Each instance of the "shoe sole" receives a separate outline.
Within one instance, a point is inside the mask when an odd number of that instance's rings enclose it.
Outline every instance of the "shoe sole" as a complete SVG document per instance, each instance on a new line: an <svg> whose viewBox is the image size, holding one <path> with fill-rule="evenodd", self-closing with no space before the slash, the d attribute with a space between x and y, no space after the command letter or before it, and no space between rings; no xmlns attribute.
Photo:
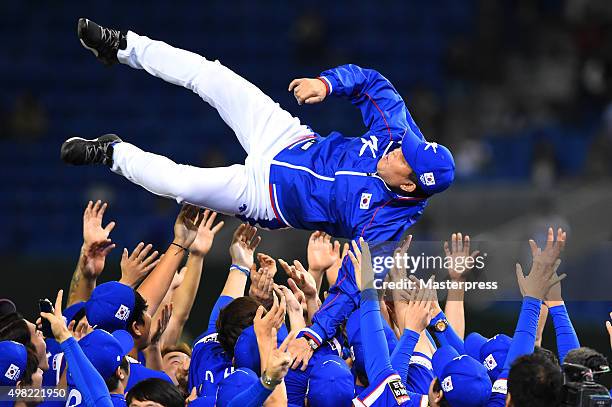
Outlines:
<svg viewBox="0 0 612 407"><path fill-rule="evenodd" d="M80 21L79 22L78 26L77 31L78 36L81 43L84 48L90 50L95 56L97 59L99 56L99 52L95 49L86 45L82 38L82 37L81 33L86 31L90 20L86 19L84 19L85 21L82 28L82 25Z"/></svg>

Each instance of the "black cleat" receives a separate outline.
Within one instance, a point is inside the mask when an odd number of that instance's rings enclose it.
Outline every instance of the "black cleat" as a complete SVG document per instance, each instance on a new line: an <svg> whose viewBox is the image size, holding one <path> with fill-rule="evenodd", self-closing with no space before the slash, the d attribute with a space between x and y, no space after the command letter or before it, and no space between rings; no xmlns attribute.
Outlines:
<svg viewBox="0 0 612 407"><path fill-rule="evenodd" d="M111 167L113 163L112 156L113 151L112 146L113 143L122 141L116 134L107 134L95 139L89 140L78 137L74 137L69 139L64 142L61 148L61 159L66 163L74 165L104 164Z"/></svg>
<svg viewBox="0 0 612 407"><path fill-rule="evenodd" d="M126 33L115 29L104 28L90 20L81 17L78 22L78 36L82 45L89 50L103 63L108 67L118 62L117 53L118 49L125 49L127 45Z"/></svg>

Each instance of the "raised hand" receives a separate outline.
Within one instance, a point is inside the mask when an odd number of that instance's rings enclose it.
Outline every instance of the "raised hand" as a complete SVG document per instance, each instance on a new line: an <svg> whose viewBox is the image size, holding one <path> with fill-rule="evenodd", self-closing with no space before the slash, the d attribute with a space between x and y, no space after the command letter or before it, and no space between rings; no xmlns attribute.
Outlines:
<svg viewBox="0 0 612 407"><path fill-rule="evenodd" d="M353 252L349 251L348 254L354 267L355 277L358 287L362 291L370 288L374 288L374 274L369 246L362 237L358 240L362 248L360 248L355 241L351 241Z"/></svg>
<svg viewBox="0 0 612 407"><path fill-rule="evenodd" d="M307 257L309 270L313 271L323 272L334 264L340 256L340 243L336 240L333 244L331 241L331 236L321 231L315 231L310 236L307 249Z"/></svg>
<svg viewBox="0 0 612 407"><path fill-rule="evenodd" d="M302 312L302 307L300 302L289 288L283 285L274 284L273 288L275 293L279 298L284 297L286 302L287 312Z"/></svg>
<svg viewBox="0 0 612 407"><path fill-rule="evenodd" d="M470 258L475 258L479 252L477 251L470 252L470 238L468 234L464 236L460 233L453 233L451 236L451 244L449 245L448 241L444 241L444 249L446 257L452 260L448 269L450 279L453 281L464 281L467 275L474 266L474 262L466 262L466 259Z"/></svg>
<svg viewBox="0 0 612 407"><path fill-rule="evenodd" d="M272 342L265 365L265 374L274 381L280 381L285 377L291 364L292 356L288 350L289 344L293 339L296 333L290 333L277 349L275 345L276 341ZM277 334L277 329L273 328L270 335L275 339Z"/></svg>
<svg viewBox="0 0 612 407"><path fill-rule="evenodd" d="M560 298L560 288L555 288L567 275L557 276L556 271L560 263L559 257L565 245L566 233L560 228L558 229L556 239L552 228L548 228L547 241L544 250L538 247L535 241L531 240L529 242L533 257L531 270L528 276L524 276L522 268L520 264L516 263L516 272L519 287L523 296L528 296L542 300L545 299L551 289L558 290L558 295Z"/></svg>
<svg viewBox="0 0 612 407"><path fill-rule="evenodd" d="M120 282L133 288L136 288L149 273L156 267L159 262L157 258L160 252L154 251L149 254L152 248L151 243L145 246L143 242L140 242L130 255L125 247L124 247L120 264L122 276Z"/></svg>
<svg viewBox="0 0 612 407"><path fill-rule="evenodd" d="M307 298L314 298L318 296L318 291L315 279L303 266L298 260L294 260L293 266L281 259L279 259L279 262L286 273L297 285Z"/></svg>
<svg viewBox="0 0 612 407"><path fill-rule="evenodd" d="M198 229L196 237L189 250L192 255L201 256L205 256L210 250L215 236L221 229L224 225L224 221L219 222L213 226L215 220L217 216L216 212L206 209L201 216L203 217L200 225Z"/></svg>
<svg viewBox="0 0 612 407"><path fill-rule="evenodd" d="M435 300L437 303L435 291L424 287L422 288L418 288L412 293L412 297L407 305L403 310L403 314L401 318L403 321L404 329L409 329L416 332L422 332L428 326L432 316L432 307ZM429 280L433 281L433 275Z"/></svg>
<svg viewBox="0 0 612 407"><path fill-rule="evenodd" d="M261 237L256 235L258 229L245 223L239 226L234 233L231 245L229 251L232 259L232 263L250 269L254 262L254 252L261 241Z"/></svg>
<svg viewBox="0 0 612 407"><path fill-rule="evenodd" d="M267 268L256 270L254 265L250 275L251 283L249 290L249 296L262 304L266 307L268 307L272 304L273 298L273 289L274 283L272 270Z"/></svg>
<svg viewBox="0 0 612 407"><path fill-rule="evenodd" d="M270 256L266 254L262 253L257 253L257 259L259 263L261 269L270 271L272 277L274 277L275 276L277 271L276 260Z"/></svg>
<svg viewBox="0 0 612 407"><path fill-rule="evenodd" d="M305 104L312 104L322 102L327 95L327 88L324 82L320 79L302 78L295 79L289 84L288 91L292 91L299 105Z"/></svg>
<svg viewBox="0 0 612 407"><path fill-rule="evenodd" d="M273 292L273 303L269 311L266 312L265 308L263 306L259 306L254 317L254 329L255 333L258 338L267 338L272 328L280 329L283 324L284 325L287 307L285 298L282 295L279 302L279 297Z"/></svg>
<svg viewBox="0 0 612 407"><path fill-rule="evenodd" d="M106 257L115 246L109 236L115 226L115 222L110 222L104 227L102 227L103 216L107 208L108 204L98 200L95 204L90 200L83 214L83 244L81 252L82 266L82 273L85 278L95 279L100 275L104 268Z"/></svg>
<svg viewBox="0 0 612 407"><path fill-rule="evenodd" d="M151 328L150 344L156 345L159 344L163 334L168 326L168 324L172 315L173 306L172 303L168 303L163 306L157 320Z"/></svg>
<svg viewBox="0 0 612 407"><path fill-rule="evenodd" d="M198 229L204 218L203 214L200 209L192 205L183 205L176 219L174 227L174 238L173 243L186 249L190 247L197 237Z"/></svg>

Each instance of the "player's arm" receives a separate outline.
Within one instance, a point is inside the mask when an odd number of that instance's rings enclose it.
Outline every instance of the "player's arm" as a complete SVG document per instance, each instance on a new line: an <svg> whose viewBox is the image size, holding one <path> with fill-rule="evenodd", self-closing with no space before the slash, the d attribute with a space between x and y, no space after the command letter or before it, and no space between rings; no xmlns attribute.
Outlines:
<svg viewBox="0 0 612 407"><path fill-rule="evenodd" d="M289 88L294 94L299 103L318 103L325 99L326 95L332 94L348 98L361 110L364 123L372 132L384 134L392 132L403 132L410 127L408 120L410 116L402 98L390 82L378 72L372 69L365 69L353 64L347 64L323 72L318 78L312 79L303 78L292 81Z"/></svg>
<svg viewBox="0 0 612 407"><path fill-rule="evenodd" d="M198 229L197 235L195 240L190 247L190 252L184 273L184 277L182 282L174 292L172 297L173 311L164 336L164 345L173 345L177 343L182 334L184 326L188 319L195 300L200 283L203 270L204 259L210 250L216 233L223 227L224 222L222 221L214 225L217 213L205 209L204 218Z"/></svg>
<svg viewBox="0 0 612 407"><path fill-rule="evenodd" d="M105 260L107 255L115 246L108 236L115 226L115 222L111 222L102 228L102 219L108 204L98 200L95 204L90 200L83 214L83 243L77 265L72 277L68 294L67 307L81 301L87 301L96 285L97 279L104 269Z"/></svg>
<svg viewBox="0 0 612 407"><path fill-rule="evenodd" d="M190 205L184 205L177 218L174 227L174 238L158 264L142 283L137 290L147 302L148 306L148 312L152 315L154 315L170 287L176 271L179 267L183 259L184 252L187 251L195 239L197 234L198 228L204 218L199 209Z"/></svg>
<svg viewBox="0 0 612 407"><path fill-rule="evenodd" d="M67 327L64 319L62 315L62 306L63 290L60 290L57 296L53 313L41 313L41 317L49 321L54 336L61 348L67 361L68 370L76 387L83 396L83 405L89 407L101 406L104 407L113 407L108 389L103 379L87 358Z"/></svg>

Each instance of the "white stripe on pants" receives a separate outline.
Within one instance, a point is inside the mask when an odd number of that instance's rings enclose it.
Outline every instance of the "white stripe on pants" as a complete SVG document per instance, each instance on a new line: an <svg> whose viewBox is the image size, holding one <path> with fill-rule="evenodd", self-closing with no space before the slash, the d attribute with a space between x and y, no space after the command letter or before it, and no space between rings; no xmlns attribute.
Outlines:
<svg viewBox="0 0 612 407"><path fill-rule="evenodd" d="M152 75L191 90L216 109L222 118L233 130L248 155L244 165L215 168L201 168L177 164L165 157L146 152L128 143L115 144L113 158L113 171L156 194L230 214L240 214L239 207L246 205L246 210L241 213L254 219L273 219L274 215L269 198L269 169L272 158L285 147L313 131L303 125L255 86L216 61L212 62L197 54L172 47L166 43L128 32L126 49L118 52L119 61L137 69L144 69Z"/></svg>

